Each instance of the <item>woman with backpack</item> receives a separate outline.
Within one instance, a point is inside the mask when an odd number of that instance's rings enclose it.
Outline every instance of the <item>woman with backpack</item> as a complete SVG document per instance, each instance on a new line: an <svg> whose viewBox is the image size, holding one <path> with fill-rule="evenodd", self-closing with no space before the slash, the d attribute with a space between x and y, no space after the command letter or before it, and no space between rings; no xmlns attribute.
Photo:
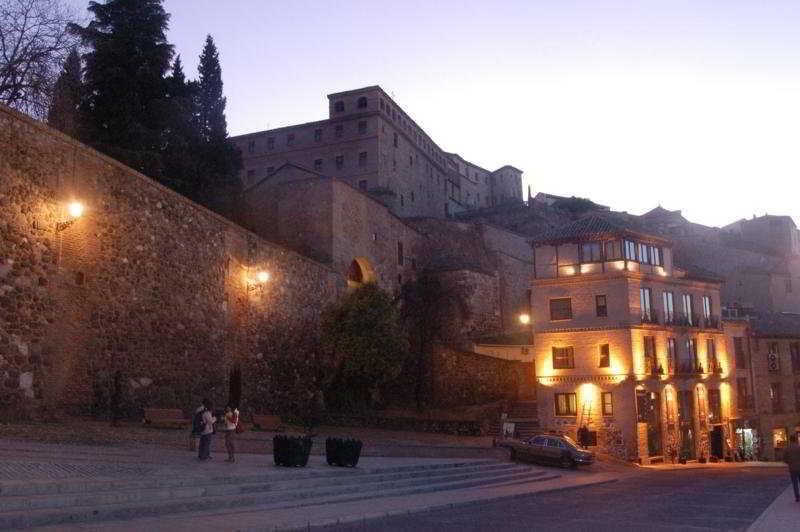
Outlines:
<svg viewBox="0 0 800 532"><path fill-rule="evenodd" d="M228 455L226 462L235 463L235 454L234 435L240 430L239 421L239 410L229 404L226 408L224 418L225 426L224 430L225 434L225 445Z"/></svg>

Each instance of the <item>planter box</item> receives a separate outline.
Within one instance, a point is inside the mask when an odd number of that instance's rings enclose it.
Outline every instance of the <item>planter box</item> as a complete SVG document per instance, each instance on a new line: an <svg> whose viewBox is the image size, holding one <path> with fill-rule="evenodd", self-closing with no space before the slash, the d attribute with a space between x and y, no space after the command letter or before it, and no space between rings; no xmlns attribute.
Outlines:
<svg viewBox="0 0 800 532"><path fill-rule="evenodd" d="M307 465L313 441L310 437L276 435L273 439L273 452L274 462L276 466L291 467L304 467Z"/></svg>
<svg viewBox="0 0 800 532"><path fill-rule="evenodd" d="M363 444L360 440L352 439L326 438L326 457L328 465L346 467L355 467L359 460Z"/></svg>

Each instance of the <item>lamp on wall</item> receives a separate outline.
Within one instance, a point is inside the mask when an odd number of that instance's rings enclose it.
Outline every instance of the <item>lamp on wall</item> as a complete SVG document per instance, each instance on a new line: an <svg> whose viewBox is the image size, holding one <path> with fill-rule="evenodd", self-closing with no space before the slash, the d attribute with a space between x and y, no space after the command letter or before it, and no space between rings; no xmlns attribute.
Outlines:
<svg viewBox="0 0 800 532"><path fill-rule="evenodd" d="M255 276L255 277L248 281L247 286L248 293L257 290L262 289L265 285L270 279L270 273L264 270L260 270Z"/></svg>
<svg viewBox="0 0 800 532"><path fill-rule="evenodd" d="M527 325L530 324L530 315L527 313L521 313L518 317L519 322L523 325Z"/></svg>
<svg viewBox="0 0 800 532"><path fill-rule="evenodd" d="M67 205L66 210L68 215L68 219L57 223L56 226L56 232L63 231L73 224L76 220L82 216L84 212L84 206L81 202L73 201Z"/></svg>

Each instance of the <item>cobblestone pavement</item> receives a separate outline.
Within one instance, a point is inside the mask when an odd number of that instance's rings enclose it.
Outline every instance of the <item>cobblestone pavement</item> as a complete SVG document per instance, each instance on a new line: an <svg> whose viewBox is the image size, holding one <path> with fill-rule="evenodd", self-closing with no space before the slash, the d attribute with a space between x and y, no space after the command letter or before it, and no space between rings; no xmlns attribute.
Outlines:
<svg viewBox="0 0 800 532"><path fill-rule="evenodd" d="M15 462L0 462L0 480L42 480L104 478L140 478L153 472L155 468L131 465L91 464L79 464L48 462L36 462L19 461Z"/></svg>
<svg viewBox="0 0 800 532"><path fill-rule="evenodd" d="M468 531L491 530L495 532L508 530L623 531L745 530L786 487L789 479L783 469L771 468L712 469L675 471L646 471L614 483L561 492L551 492L405 516L397 516L330 528L337 531L379 530L384 531Z"/></svg>

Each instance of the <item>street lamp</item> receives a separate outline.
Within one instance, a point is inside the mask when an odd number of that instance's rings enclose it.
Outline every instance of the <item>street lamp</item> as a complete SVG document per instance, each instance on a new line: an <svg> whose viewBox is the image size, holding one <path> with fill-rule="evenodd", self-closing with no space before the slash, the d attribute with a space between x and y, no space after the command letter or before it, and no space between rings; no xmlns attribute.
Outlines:
<svg viewBox="0 0 800 532"><path fill-rule="evenodd" d="M256 290L263 289L264 285L270 280L270 273L264 270L261 270L256 274L254 279L250 280L247 284L247 289L249 293Z"/></svg>
<svg viewBox="0 0 800 532"><path fill-rule="evenodd" d="M62 231L66 229L70 226L79 218L83 215L84 211L84 206L81 202L73 201L68 204L66 209L69 217L68 219L60 222L57 222L56 227L56 232Z"/></svg>

